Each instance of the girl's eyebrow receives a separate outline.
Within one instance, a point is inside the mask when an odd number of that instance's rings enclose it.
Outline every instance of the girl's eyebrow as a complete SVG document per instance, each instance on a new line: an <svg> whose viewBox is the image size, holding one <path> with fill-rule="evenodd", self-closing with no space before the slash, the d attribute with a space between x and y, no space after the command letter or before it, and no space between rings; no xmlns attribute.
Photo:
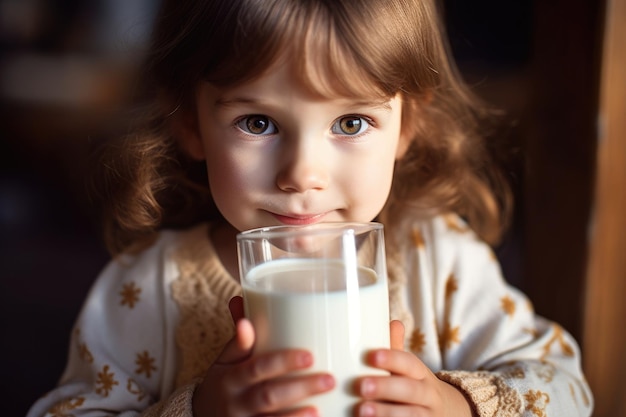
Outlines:
<svg viewBox="0 0 626 417"><path fill-rule="evenodd" d="M240 97L230 98L220 97L215 101L215 105L221 107L227 107L232 106L238 104L259 104L260 101L252 98L244 97Z"/></svg>
<svg viewBox="0 0 626 417"><path fill-rule="evenodd" d="M234 97L232 98L220 97L216 99L215 104L218 107L228 107L240 104L262 104L262 101L254 98L246 97ZM349 107L362 107L379 108L383 110L391 111L391 107L390 100L376 100L372 101L362 100L349 103Z"/></svg>
<svg viewBox="0 0 626 417"><path fill-rule="evenodd" d="M381 109L387 111L391 111L392 109L391 103L391 99L375 99L371 100L365 99L354 99L354 101L350 101L350 99L346 99L347 102L346 107L362 108Z"/></svg>
<svg viewBox="0 0 626 417"><path fill-rule="evenodd" d="M364 101L356 102L355 105L357 107L365 107L380 108L384 110L391 111L392 108L390 102L391 100L380 100L376 101Z"/></svg>

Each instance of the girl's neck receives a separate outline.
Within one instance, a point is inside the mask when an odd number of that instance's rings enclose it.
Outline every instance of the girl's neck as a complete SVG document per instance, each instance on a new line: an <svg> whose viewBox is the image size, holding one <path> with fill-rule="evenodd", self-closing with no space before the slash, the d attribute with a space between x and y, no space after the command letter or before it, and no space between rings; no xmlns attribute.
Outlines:
<svg viewBox="0 0 626 417"><path fill-rule="evenodd" d="M237 230L231 226L228 222L224 221L217 224L211 229L210 238L217 254L219 260L225 269L235 280L239 282L238 261L237 255L236 240Z"/></svg>

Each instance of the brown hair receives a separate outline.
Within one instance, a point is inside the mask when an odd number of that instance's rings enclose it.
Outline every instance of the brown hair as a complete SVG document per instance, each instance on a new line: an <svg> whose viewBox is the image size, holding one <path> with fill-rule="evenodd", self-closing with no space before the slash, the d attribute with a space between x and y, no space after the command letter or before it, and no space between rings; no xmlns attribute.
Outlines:
<svg viewBox="0 0 626 417"><path fill-rule="evenodd" d="M391 195L380 217L383 222L390 222L400 210L410 208L427 214L454 211L465 217L481 236L492 243L497 239L505 222L509 199L508 189L491 162L479 129L482 119L489 113L463 83L451 61L441 26L432 0L165 0L157 22L143 77L148 81L146 89L161 100L146 113L141 128L121 140L119 147L109 147L107 162L100 163L106 169L99 185L105 194L104 219L105 240L113 253L144 247L164 225L185 225L219 215L212 205L204 174L179 150L168 124L193 110L194 90L201 80L222 87L234 86L254 79L281 59L289 59L313 91L328 96L335 94L387 97L400 93L404 102L402 128L412 139L406 154L397 164Z"/></svg>

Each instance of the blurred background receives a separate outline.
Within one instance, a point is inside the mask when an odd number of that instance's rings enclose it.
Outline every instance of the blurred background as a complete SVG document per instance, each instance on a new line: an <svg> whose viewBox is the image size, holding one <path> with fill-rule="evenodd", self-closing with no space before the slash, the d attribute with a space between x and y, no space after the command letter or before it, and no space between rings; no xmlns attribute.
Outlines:
<svg viewBox="0 0 626 417"><path fill-rule="evenodd" d="M54 386L61 374L66 358L71 327L90 286L109 257L100 240L95 210L89 199L84 181L89 164L90 145L120 131L120 114L131 90L130 79L138 64L159 2L154 0L0 0L0 240L0 297L2 340L0 396L0 416L23 416L34 401Z"/></svg>
<svg viewBox="0 0 626 417"><path fill-rule="evenodd" d="M3 415L24 415L30 404L54 386L64 367L71 327L92 282L109 258L99 238L98 223L83 180L89 167L90 145L122 130L120 114L133 88L131 81L142 56L159 0L0 0L0 296L2 337L0 407ZM591 369L614 368L611 376L599 371L590 378L593 388L601 391L597 416L626 416L623 400L624 389L611 382L626 371L621 360L606 354L626 345L622 336L613 344L605 336L617 329L596 325L621 323L623 308L609 298L624 289L624 262L614 258L599 260L597 251L610 254L624 246L625 222L618 220L607 228L622 230L610 246L596 249L600 228L594 219L604 206L598 203L599 143L603 136L603 83L606 78L606 50L617 50L624 71L625 32L609 32L607 16L615 16L625 25L624 1L580 1L486 0L470 2L463 0L441 0L452 48L464 76L485 99L506 113L493 138L494 148L515 191L516 207L512 227L497 251L508 280L531 296L538 313L562 323L591 354L586 362ZM610 173L614 186L609 194L621 196L616 207L624 208L624 170ZM605 280L596 279L594 265L617 263L617 267L600 273ZM625 150L612 165L626 165L626 152L623 139L613 149ZM623 99L610 107L624 115ZM607 38L617 39L617 46L607 47Z"/></svg>

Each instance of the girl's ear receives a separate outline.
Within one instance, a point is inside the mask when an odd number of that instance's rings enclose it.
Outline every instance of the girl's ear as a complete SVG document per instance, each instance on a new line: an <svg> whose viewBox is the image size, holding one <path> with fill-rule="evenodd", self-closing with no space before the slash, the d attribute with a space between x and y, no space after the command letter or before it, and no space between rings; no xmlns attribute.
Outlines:
<svg viewBox="0 0 626 417"><path fill-rule="evenodd" d="M413 129L406 128L404 125L401 128L401 130L396 152L395 160L400 160L404 157L410 145L411 141L413 137Z"/></svg>
<svg viewBox="0 0 626 417"><path fill-rule="evenodd" d="M403 158L418 134L422 120L424 108L432 103L433 99L433 95L432 91L426 91L419 97L410 97L404 93L402 96L402 118L400 136L396 154L396 161Z"/></svg>
<svg viewBox="0 0 626 417"><path fill-rule="evenodd" d="M410 98L403 94L401 97L402 101L402 107L401 122L400 135L396 151L396 160L401 160L405 155L415 135L415 130L414 123L417 112L415 111L417 104L415 98Z"/></svg>
<svg viewBox="0 0 626 417"><path fill-rule="evenodd" d="M205 159L204 149L198 127L196 113L194 108L184 108L181 105L169 118L169 122L172 135L177 141L182 150L191 158L199 161Z"/></svg>

